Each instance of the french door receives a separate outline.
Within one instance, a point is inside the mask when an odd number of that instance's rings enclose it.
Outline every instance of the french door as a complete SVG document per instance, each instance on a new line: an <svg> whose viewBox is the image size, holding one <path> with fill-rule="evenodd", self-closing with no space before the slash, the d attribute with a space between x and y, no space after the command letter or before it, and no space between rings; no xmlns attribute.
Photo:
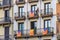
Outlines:
<svg viewBox="0 0 60 40"><path fill-rule="evenodd" d="M25 16L24 15L24 7L22 6L23 7L19 7L19 17Z"/></svg>
<svg viewBox="0 0 60 40"><path fill-rule="evenodd" d="M18 29L22 34L23 36L24 32L24 23L19 23Z"/></svg>
<svg viewBox="0 0 60 40"><path fill-rule="evenodd" d="M5 32L5 40L9 40L9 27L5 27L4 34Z"/></svg>
<svg viewBox="0 0 60 40"><path fill-rule="evenodd" d="M49 14L50 10L50 5L51 7L50 1L49 3L45 3L44 6L44 12L45 14Z"/></svg>
<svg viewBox="0 0 60 40"><path fill-rule="evenodd" d="M5 21L9 21L9 10L5 10Z"/></svg>
<svg viewBox="0 0 60 40"><path fill-rule="evenodd" d="M47 28L50 33L51 25L51 20L44 20L44 29L46 29Z"/></svg>

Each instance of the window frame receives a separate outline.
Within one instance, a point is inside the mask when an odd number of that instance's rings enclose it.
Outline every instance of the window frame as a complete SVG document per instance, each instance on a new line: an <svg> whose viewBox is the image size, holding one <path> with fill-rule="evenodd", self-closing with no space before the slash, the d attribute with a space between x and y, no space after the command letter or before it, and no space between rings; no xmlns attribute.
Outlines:
<svg viewBox="0 0 60 40"><path fill-rule="evenodd" d="M18 31L21 31L22 35L24 32L24 22L20 23L18 23ZM21 24L22 25L23 23L23 30L22 28Z"/></svg>
<svg viewBox="0 0 60 40"><path fill-rule="evenodd" d="M44 3L44 13L47 14L51 11L50 10L51 2L46 2L48 3ZM50 7L49 5L50 3ZM47 7L47 8L46 9L46 7Z"/></svg>
<svg viewBox="0 0 60 40"><path fill-rule="evenodd" d="M31 12L35 12L37 7L36 3L35 5L31 5ZM33 8L34 8L34 9L33 10Z"/></svg>
<svg viewBox="0 0 60 40"><path fill-rule="evenodd" d="M47 19L45 20L44 21L44 28L48 28L48 26L51 27L51 19ZM45 23L47 20L47 26L45 26L46 24ZM50 20L50 24L49 22Z"/></svg>
<svg viewBox="0 0 60 40"><path fill-rule="evenodd" d="M35 26L37 25L37 21L33 21L30 22L30 30L31 29L33 29L38 26ZM31 26L31 23L33 22L34 24L34 26L35 27ZM32 27L34 28L32 28L31 28ZM36 25L35 24L36 23Z"/></svg>
<svg viewBox="0 0 60 40"><path fill-rule="evenodd" d="M20 6L22 7L18 7L19 18L20 17L24 16L24 6ZM23 8L23 12L22 10Z"/></svg>

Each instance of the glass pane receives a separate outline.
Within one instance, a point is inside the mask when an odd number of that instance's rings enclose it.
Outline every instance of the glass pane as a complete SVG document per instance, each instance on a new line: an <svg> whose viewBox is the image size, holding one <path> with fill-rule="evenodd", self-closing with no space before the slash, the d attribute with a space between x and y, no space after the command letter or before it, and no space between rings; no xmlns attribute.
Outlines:
<svg viewBox="0 0 60 40"><path fill-rule="evenodd" d="M20 14L20 18L23 14L24 16L24 7L21 7L19 8L20 12L19 10Z"/></svg>
<svg viewBox="0 0 60 40"><path fill-rule="evenodd" d="M45 3L45 8L46 10L45 11L47 15L50 11L49 8L50 10L50 5L52 4L48 3L46 5Z"/></svg>
<svg viewBox="0 0 60 40"><path fill-rule="evenodd" d="M32 11L31 9L32 13L34 10L34 6L32 6Z"/></svg>
<svg viewBox="0 0 60 40"><path fill-rule="evenodd" d="M37 22L34 22L34 27L37 27Z"/></svg>
<svg viewBox="0 0 60 40"><path fill-rule="evenodd" d="M47 12L47 4L46 6L46 14Z"/></svg>
<svg viewBox="0 0 60 40"><path fill-rule="evenodd" d="M49 13L51 11L50 8L51 4L49 4Z"/></svg>
<svg viewBox="0 0 60 40"><path fill-rule="evenodd" d="M19 29L21 32L21 24L19 24Z"/></svg>
<svg viewBox="0 0 60 40"><path fill-rule="evenodd" d="M31 11L33 12L36 11L36 6L35 5L31 7Z"/></svg>
<svg viewBox="0 0 60 40"><path fill-rule="evenodd" d="M48 26L51 27L51 24L50 26L51 22L52 21L48 21Z"/></svg>
<svg viewBox="0 0 60 40"><path fill-rule="evenodd" d="M22 13L20 14L24 15L24 8L22 8L21 11Z"/></svg>
<svg viewBox="0 0 60 40"><path fill-rule="evenodd" d="M47 28L47 21L45 21L45 28Z"/></svg>
<svg viewBox="0 0 60 40"><path fill-rule="evenodd" d="M20 15L21 17L21 8L19 8Z"/></svg>

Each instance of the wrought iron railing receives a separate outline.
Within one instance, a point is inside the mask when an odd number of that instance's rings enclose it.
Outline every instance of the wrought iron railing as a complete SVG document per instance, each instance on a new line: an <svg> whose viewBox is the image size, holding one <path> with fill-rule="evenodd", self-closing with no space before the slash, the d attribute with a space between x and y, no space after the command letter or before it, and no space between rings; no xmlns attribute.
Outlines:
<svg viewBox="0 0 60 40"><path fill-rule="evenodd" d="M0 18L0 22L11 22L12 20L12 18L8 17L2 17L4 18Z"/></svg>
<svg viewBox="0 0 60 40"><path fill-rule="evenodd" d="M42 9L41 11L41 15L48 15L53 14L53 9L51 8L47 9Z"/></svg>
<svg viewBox="0 0 60 40"><path fill-rule="evenodd" d="M2 7L10 5L11 7L12 1L13 0L2 0L4 1L0 1L0 7Z"/></svg>
<svg viewBox="0 0 60 40"><path fill-rule="evenodd" d="M25 12L21 12L19 13L15 13L15 18L22 18L26 16L26 13Z"/></svg>
<svg viewBox="0 0 60 40"><path fill-rule="evenodd" d="M35 17L39 15L38 12L39 11L32 11L31 13L31 11L27 13L27 16L30 17Z"/></svg>
<svg viewBox="0 0 60 40"><path fill-rule="evenodd" d="M34 35L39 36L44 35L44 31L47 30L47 33L45 35L52 33L53 35L54 31L54 28L52 27L47 27L49 28L45 28L33 29L33 36L36 36ZM21 37L24 36L22 37L26 36L24 37L30 36L30 30L32 29L29 29L25 30L20 30L21 34L20 38ZM19 31L14 31L14 35L16 38L16 36L18 32Z"/></svg>

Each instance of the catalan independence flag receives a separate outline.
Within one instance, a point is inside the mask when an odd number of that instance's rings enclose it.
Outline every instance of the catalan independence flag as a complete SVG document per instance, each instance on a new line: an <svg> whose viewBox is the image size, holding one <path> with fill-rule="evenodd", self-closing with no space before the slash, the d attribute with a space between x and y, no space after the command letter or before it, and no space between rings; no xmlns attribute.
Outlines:
<svg viewBox="0 0 60 40"><path fill-rule="evenodd" d="M18 29L17 37L20 37L21 35L21 31L19 30Z"/></svg>
<svg viewBox="0 0 60 40"><path fill-rule="evenodd" d="M34 12L32 10L29 14L30 17L34 17Z"/></svg>
<svg viewBox="0 0 60 40"><path fill-rule="evenodd" d="M46 28L44 28L43 35L46 35L48 33L48 29Z"/></svg>

